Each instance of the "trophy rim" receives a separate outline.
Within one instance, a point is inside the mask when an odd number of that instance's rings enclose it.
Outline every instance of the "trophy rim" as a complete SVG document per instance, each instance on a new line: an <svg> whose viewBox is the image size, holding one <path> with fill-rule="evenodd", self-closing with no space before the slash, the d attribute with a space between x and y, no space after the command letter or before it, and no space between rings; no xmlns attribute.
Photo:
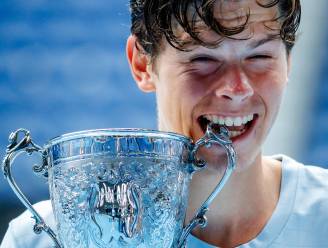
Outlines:
<svg viewBox="0 0 328 248"><path fill-rule="evenodd" d="M71 132L60 135L53 138L48 141L45 147L50 147L59 143L76 139L91 137L113 137L111 138L129 137L133 138L136 137L140 137L163 138L176 140L188 144L193 143L192 139L184 135L172 132L168 132L150 129L136 128L105 128L103 129L94 129L78 131Z"/></svg>

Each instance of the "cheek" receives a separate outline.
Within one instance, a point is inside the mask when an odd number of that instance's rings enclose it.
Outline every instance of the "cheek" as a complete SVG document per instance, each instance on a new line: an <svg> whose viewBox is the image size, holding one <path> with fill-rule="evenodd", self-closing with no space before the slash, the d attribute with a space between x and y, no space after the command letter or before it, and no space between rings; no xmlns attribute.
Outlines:
<svg viewBox="0 0 328 248"><path fill-rule="evenodd" d="M259 77L256 85L258 93L262 99L266 109L266 116L270 119L270 123L275 120L276 116L277 116L287 83L287 72L283 70L273 71L271 73L267 73Z"/></svg>
<svg viewBox="0 0 328 248"><path fill-rule="evenodd" d="M193 105L195 103L203 96L208 84L205 77L198 74L190 73L181 73L171 74L175 71L173 67L170 73L172 76L166 80L170 80L169 83L171 92L168 92L169 96L175 97L178 101L189 105L189 104Z"/></svg>
<svg viewBox="0 0 328 248"><path fill-rule="evenodd" d="M191 97L191 101L195 104L201 100L203 98L210 93L210 91L213 87L214 82L218 81L217 80L218 75L215 73L203 75L198 73L189 73L184 75L182 80L184 87L184 94L188 95Z"/></svg>
<svg viewBox="0 0 328 248"><path fill-rule="evenodd" d="M166 123L165 125L170 131L174 131L181 132L183 124L189 117L194 98L192 94L192 87L189 87L188 84L179 78L174 76L171 71L171 76L161 77L156 83L156 91L158 114L159 122Z"/></svg>
<svg viewBox="0 0 328 248"><path fill-rule="evenodd" d="M277 62L271 65L267 65L265 69L263 70L254 71L249 70L249 75L251 82L255 82L254 83L258 89L270 98L271 97L277 97L282 94L286 86L288 73L287 72L287 64L285 63L279 63Z"/></svg>

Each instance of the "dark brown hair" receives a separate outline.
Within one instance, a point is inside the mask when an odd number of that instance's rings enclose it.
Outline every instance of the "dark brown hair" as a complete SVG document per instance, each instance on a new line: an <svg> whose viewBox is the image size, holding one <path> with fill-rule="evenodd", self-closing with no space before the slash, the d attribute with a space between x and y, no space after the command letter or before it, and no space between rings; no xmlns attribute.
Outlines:
<svg viewBox="0 0 328 248"><path fill-rule="evenodd" d="M175 34L176 22L192 38L192 42L209 47L217 46L222 39L214 42L205 41L201 36L197 29L196 21L201 20L207 26L222 37L232 38L231 36L242 32L247 25L249 14L247 14L244 22L240 25L233 27L226 27L219 22L214 16L214 10L215 4L223 0L130 0L131 20L131 33L135 35L139 44L145 52L149 54L153 57L156 56L163 37L174 47L183 51L186 43ZM300 0L256 0L257 4L264 8L270 8L277 5L279 12L279 16L275 19L281 23L281 27L278 33L285 45L288 54L296 41L296 32L300 23L301 11ZM195 9L190 16L190 8Z"/></svg>

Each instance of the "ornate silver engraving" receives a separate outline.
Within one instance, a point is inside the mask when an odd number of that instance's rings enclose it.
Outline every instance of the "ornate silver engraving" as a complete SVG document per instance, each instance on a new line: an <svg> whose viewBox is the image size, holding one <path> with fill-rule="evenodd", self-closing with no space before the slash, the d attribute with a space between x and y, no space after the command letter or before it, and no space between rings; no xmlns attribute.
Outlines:
<svg viewBox="0 0 328 248"><path fill-rule="evenodd" d="M91 213L91 217L95 224L99 227L100 234L101 238L104 234L104 231L99 224L96 219L96 215L103 215L108 217L108 221L117 222L118 226L118 230L126 236L126 237L131 238L140 230L141 223L141 219L139 217L139 212L142 207L141 197L141 193L139 189L133 183L129 182L125 182L113 184L109 182L103 181L98 183L92 190L89 203Z"/></svg>

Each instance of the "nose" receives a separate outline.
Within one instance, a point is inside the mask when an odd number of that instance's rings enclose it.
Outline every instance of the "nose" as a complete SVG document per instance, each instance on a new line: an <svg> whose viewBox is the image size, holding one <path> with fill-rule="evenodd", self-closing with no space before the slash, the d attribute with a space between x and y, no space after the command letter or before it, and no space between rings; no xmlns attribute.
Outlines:
<svg viewBox="0 0 328 248"><path fill-rule="evenodd" d="M254 90L250 82L248 77L245 73L240 67L236 65L232 65L227 68L226 69L221 76L220 82L219 82L218 86L215 91L215 95L218 97L224 98L237 103L241 103L254 94Z"/></svg>

